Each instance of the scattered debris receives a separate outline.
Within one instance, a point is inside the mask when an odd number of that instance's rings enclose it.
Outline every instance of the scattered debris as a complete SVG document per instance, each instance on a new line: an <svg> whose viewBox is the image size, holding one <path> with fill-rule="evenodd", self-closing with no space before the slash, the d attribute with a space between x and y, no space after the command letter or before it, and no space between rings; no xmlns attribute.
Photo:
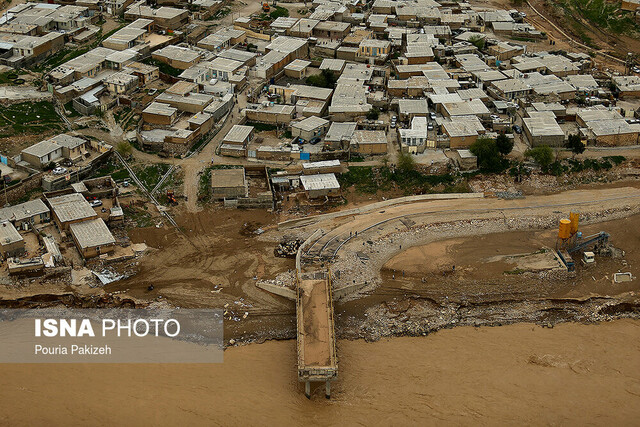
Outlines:
<svg viewBox="0 0 640 427"><path fill-rule="evenodd" d="M100 272L92 271L92 272L100 281L104 285L120 280L126 278L126 276L114 272L107 269Z"/></svg>
<svg viewBox="0 0 640 427"><path fill-rule="evenodd" d="M293 258L296 256L298 249L303 242L299 239L288 241L285 240L280 242L280 243L274 250L274 255L277 257L286 257Z"/></svg>

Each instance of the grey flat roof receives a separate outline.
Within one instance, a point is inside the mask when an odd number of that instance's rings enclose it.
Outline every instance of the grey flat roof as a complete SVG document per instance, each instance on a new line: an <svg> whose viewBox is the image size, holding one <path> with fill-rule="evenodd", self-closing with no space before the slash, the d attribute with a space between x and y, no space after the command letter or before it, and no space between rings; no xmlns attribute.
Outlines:
<svg viewBox="0 0 640 427"><path fill-rule="evenodd" d="M115 244L115 239L109 229L101 218L70 224L70 231L81 248L87 248Z"/></svg>
<svg viewBox="0 0 640 427"><path fill-rule="evenodd" d="M201 56L200 53L188 48L172 45L170 45L154 52L154 54L168 58L185 62L192 62L196 60Z"/></svg>
<svg viewBox="0 0 640 427"><path fill-rule="evenodd" d="M294 124L291 125L304 131L311 131L319 127L327 125L329 121L316 116L311 116Z"/></svg>
<svg viewBox="0 0 640 427"><path fill-rule="evenodd" d="M321 161L305 163L302 164L303 169L315 169L329 167L340 167L340 160L327 160L325 161Z"/></svg>
<svg viewBox="0 0 640 427"><path fill-rule="evenodd" d="M482 124L476 116L472 116L459 116L455 117L455 120L443 122L443 126L446 133L451 137L473 136L485 130Z"/></svg>
<svg viewBox="0 0 640 427"><path fill-rule="evenodd" d="M49 212L49 209L41 199L37 199L30 201L13 206L7 207L0 209L0 220L19 221L29 218L36 215Z"/></svg>
<svg viewBox="0 0 640 427"><path fill-rule="evenodd" d="M311 65L310 61L303 60L301 59L297 59L285 66L285 69L296 71L301 71Z"/></svg>
<svg viewBox="0 0 640 427"><path fill-rule="evenodd" d="M61 149L60 145L59 145L54 142L50 140L45 140L26 148L21 152L35 156L39 158L50 153Z"/></svg>
<svg viewBox="0 0 640 427"><path fill-rule="evenodd" d="M332 122L332 123L325 137L325 141L339 141L351 138L358 124L354 122Z"/></svg>
<svg viewBox="0 0 640 427"><path fill-rule="evenodd" d="M49 141L52 141L61 146L71 149L84 145L86 142L84 139L65 134L60 134L49 139Z"/></svg>
<svg viewBox="0 0 640 427"><path fill-rule="evenodd" d="M12 223L7 221L3 221L0 225L0 245L6 245L24 240Z"/></svg>
<svg viewBox="0 0 640 427"><path fill-rule="evenodd" d="M238 125L234 125L225 136L223 140L233 142L244 142L249 136L254 129L254 127L252 126Z"/></svg>
<svg viewBox="0 0 640 427"><path fill-rule="evenodd" d="M346 61L341 59L336 59L324 58L320 66L320 70L329 69L327 70L336 71L340 71L344 68L345 64Z"/></svg>
<svg viewBox="0 0 640 427"><path fill-rule="evenodd" d="M351 141L352 144L364 145L369 144L387 144L387 140L386 133L381 130L356 130L353 134Z"/></svg>
<svg viewBox="0 0 640 427"><path fill-rule="evenodd" d="M531 117L522 119L525 126L534 137L539 136L564 136L565 134L561 127L558 124L555 119L553 112L533 112Z"/></svg>
<svg viewBox="0 0 640 427"><path fill-rule="evenodd" d="M73 193L48 199L49 204L60 222L65 222L88 218L92 218L98 216L94 210L81 194L77 193Z"/></svg>
<svg viewBox="0 0 640 427"><path fill-rule="evenodd" d="M176 113L177 109L167 104L158 102L152 102L142 113L154 114L159 115L170 116Z"/></svg>
<svg viewBox="0 0 640 427"><path fill-rule="evenodd" d="M330 174L306 175L301 175L300 180L303 186L306 191L313 190L325 190L340 189L340 186L334 173L328 173Z"/></svg>

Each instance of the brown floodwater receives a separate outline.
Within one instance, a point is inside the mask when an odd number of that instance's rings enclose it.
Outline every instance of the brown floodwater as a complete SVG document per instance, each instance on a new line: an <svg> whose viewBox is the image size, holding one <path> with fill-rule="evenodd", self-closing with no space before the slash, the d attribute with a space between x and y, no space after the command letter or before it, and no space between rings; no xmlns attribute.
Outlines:
<svg viewBox="0 0 640 427"><path fill-rule="evenodd" d="M301 425L366 425L497 424L634 425L640 422L640 321L626 319L596 325L562 324L550 329L528 324L488 328L459 327L422 337L392 338L373 343L361 341L339 341L338 346L340 376L334 385L332 400L324 399L321 387L315 390L311 400L305 398L296 376L295 341L274 341L227 349L223 365L0 365L0 425Z"/></svg>

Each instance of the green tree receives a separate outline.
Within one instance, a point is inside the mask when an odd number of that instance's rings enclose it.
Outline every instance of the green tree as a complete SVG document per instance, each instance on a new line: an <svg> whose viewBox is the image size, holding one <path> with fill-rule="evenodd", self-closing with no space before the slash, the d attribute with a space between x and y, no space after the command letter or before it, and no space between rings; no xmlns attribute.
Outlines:
<svg viewBox="0 0 640 427"><path fill-rule="evenodd" d="M398 155L398 165L399 169L403 172L409 172L415 170L416 165L413 156L407 152L400 151Z"/></svg>
<svg viewBox="0 0 640 427"><path fill-rule="evenodd" d="M535 162L539 164L543 170L547 170L549 166L553 161L554 156L553 151L550 147L546 145L541 146L530 149L525 152L525 156L528 157L533 158Z"/></svg>
<svg viewBox="0 0 640 427"><path fill-rule="evenodd" d="M470 151L477 157L479 169L484 172L493 173L498 173L503 171L507 165L507 161L502 156L494 140L486 137L479 137L470 147Z"/></svg>
<svg viewBox="0 0 640 427"><path fill-rule="evenodd" d="M330 88L334 88L335 84L337 80L335 75L329 70L324 69L320 74L309 76L306 80L307 84L318 87Z"/></svg>
<svg viewBox="0 0 640 427"><path fill-rule="evenodd" d="M468 41L481 51L485 48L485 38L481 36L477 35L470 37Z"/></svg>
<svg viewBox="0 0 640 427"><path fill-rule="evenodd" d="M507 155L512 151L514 144L513 140L509 138L506 134L500 133L497 138L496 141L496 145L498 150L501 154L506 156Z"/></svg>
<svg viewBox="0 0 640 427"><path fill-rule="evenodd" d="M370 120L377 120L379 117L379 109L375 107L372 107L367 113L366 117Z"/></svg>
<svg viewBox="0 0 640 427"><path fill-rule="evenodd" d="M575 134L571 134L568 136L568 140L565 146L565 147L571 150L575 154L580 154L584 152L586 148L581 139L579 135Z"/></svg>

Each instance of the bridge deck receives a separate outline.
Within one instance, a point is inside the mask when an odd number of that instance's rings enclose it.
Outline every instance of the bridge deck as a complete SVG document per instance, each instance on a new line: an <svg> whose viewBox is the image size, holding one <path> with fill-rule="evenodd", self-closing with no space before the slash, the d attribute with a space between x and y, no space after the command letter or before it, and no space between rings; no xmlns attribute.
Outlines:
<svg viewBox="0 0 640 427"><path fill-rule="evenodd" d="M304 279L299 281L297 302L298 332L297 336L298 354L298 373L300 381L327 381L337 376L337 364L335 350L334 322L331 286L329 279L324 278L320 279Z"/></svg>

